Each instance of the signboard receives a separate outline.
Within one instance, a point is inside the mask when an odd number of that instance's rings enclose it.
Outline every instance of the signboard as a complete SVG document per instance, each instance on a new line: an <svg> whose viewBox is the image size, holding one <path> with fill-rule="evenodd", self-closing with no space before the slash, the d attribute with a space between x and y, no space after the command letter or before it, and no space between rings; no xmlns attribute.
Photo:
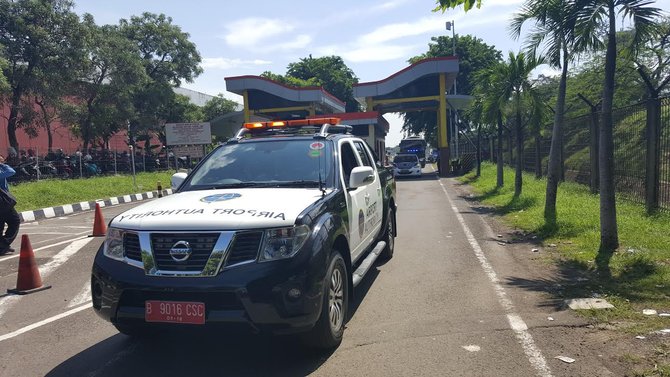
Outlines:
<svg viewBox="0 0 670 377"><path fill-rule="evenodd" d="M169 149L174 153L174 155L178 157L185 156L189 156L192 158L200 158L204 157L204 147L201 145L192 145L188 146L184 145L180 145L178 146L174 146Z"/></svg>
<svg viewBox="0 0 670 377"><path fill-rule="evenodd" d="M211 129L209 121L204 123L169 123L165 124L166 140L168 146L183 145L208 144L212 144L211 133Z"/></svg>

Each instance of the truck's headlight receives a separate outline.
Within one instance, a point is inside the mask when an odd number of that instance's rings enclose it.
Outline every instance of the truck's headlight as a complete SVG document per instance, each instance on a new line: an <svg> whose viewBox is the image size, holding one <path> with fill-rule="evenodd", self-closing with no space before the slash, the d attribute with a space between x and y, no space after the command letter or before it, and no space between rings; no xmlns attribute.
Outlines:
<svg viewBox="0 0 670 377"><path fill-rule="evenodd" d="M264 243L260 255L260 262L289 258L294 256L300 249L308 239L310 232L310 228L306 225L297 226L277 229L266 230Z"/></svg>
<svg viewBox="0 0 670 377"><path fill-rule="evenodd" d="M108 257L113 259L122 261L124 258L124 252L123 241L124 231L116 228L109 228L104 243L104 247L103 251L104 255Z"/></svg>

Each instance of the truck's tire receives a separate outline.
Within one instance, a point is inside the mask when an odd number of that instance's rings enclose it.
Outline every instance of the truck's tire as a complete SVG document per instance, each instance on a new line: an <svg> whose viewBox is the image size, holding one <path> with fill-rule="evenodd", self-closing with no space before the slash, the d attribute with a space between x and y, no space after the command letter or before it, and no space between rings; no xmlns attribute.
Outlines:
<svg viewBox="0 0 670 377"><path fill-rule="evenodd" d="M394 243L395 235L394 231L395 227L395 214L393 209L389 208L387 215L387 220L385 228L382 239L386 244L380 256L383 260L389 260L393 257L394 251Z"/></svg>
<svg viewBox="0 0 670 377"><path fill-rule="evenodd" d="M316 348L323 349L330 349L336 347L341 343L348 311L349 289L349 279L346 265L340 253L335 250L331 255L327 272L324 283L324 294L322 308L320 316L313 329L304 335L303 339L306 345Z"/></svg>

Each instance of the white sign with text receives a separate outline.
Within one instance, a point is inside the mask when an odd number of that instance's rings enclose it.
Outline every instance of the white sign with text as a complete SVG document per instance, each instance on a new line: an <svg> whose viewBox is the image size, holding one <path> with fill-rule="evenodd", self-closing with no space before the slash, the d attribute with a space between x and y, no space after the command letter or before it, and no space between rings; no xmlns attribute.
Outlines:
<svg viewBox="0 0 670 377"><path fill-rule="evenodd" d="M211 129L209 121L204 123L169 123L165 124L166 140L168 146L183 145L212 144L211 133Z"/></svg>

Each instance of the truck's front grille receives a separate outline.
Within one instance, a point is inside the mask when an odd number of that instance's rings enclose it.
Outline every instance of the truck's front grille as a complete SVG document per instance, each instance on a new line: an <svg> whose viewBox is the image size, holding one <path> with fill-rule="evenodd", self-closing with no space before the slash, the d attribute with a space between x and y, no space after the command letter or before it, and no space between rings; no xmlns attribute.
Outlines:
<svg viewBox="0 0 670 377"><path fill-rule="evenodd" d="M256 259L262 238L264 232L258 231L253 232L239 232L235 234L232 247L230 248L230 252L225 265L228 266L247 261L251 261Z"/></svg>
<svg viewBox="0 0 670 377"><path fill-rule="evenodd" d="M123 245L125 253L125 256L129 259L142 262L141 253L141 249L138 235L134 233L125 233L123 237Z"/></svg>
<svg viewBox="0 0 670 377"><path fill-rule="evenodd" d="M167 234L159 233L151 233L151 241L155 263L159 270L174 271L202 271L211 254L212 250L218 239L219 233ZM176 243L181 241L186 241L190 246L191 250L191 254L185 261L176 261L170 254L170 250Z"/></svg>

